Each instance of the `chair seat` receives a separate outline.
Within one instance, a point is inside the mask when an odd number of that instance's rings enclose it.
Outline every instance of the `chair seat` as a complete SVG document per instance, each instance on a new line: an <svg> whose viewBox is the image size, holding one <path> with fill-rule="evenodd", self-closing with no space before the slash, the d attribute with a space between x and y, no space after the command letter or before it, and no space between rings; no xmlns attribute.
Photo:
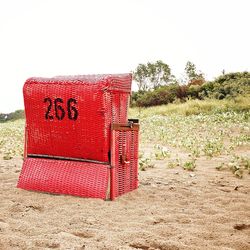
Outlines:
<svg viewBox="0 0 250 250"><path fill-rule="evenodd" d="M88 197L105 199L107 197L109 176L109 165L84 162L57 160L34 158L26 158L24 162L17 186L19 188L30 190L46 192L58 194L67 194L84 197Z"/></svg>

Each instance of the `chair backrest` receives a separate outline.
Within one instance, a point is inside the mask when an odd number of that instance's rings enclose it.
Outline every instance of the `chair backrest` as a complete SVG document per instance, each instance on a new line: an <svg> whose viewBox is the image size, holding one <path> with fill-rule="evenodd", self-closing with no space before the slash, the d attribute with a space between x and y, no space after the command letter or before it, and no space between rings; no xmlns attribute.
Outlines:
<svg viewBox="0 0 250 250"><path fill-rule="evenodd" d="M131 84L132 78L131 74L121 74L119 75L97 75L77 76L46 78L31 78L26 81L23 88L26 120L26 147L28 155L45 155L86 159L104 162L109 162L110 148L111 123L127 123L127 111L131 89Z"/></svg>

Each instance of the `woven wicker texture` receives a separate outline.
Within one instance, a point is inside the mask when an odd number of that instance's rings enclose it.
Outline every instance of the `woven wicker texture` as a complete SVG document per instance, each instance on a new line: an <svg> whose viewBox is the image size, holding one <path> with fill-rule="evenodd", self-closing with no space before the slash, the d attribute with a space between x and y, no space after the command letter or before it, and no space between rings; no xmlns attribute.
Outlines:
<svg viewBox="0 0 250 250"><path fill-rule="evenodd" d="M120 75L102 75L74 76L64 77L60 76L52 78L31 78L27 80L23 88L27 129L27 154L35 154L70 157L79 158L109 162L110 142L110 126L111 122L127 122L127 111L129 96L131 89L131 74L122 74Z"/></svg>
<svg viewBox="0 0 250 250"><path fill-rule="evenodd" d="M111 131L111 123L127 124L128 103L131 90L131 74L124 74L120 75L98 75L58 77L50 78L29 78L23 87L26 119L26 129L25 158L22 170L19 178L18 187L29 190L72 195L105 199L109 194L112 199L138 187L138 131L134 130L124 131ZM111 171L112 180L109 180L110 172L110 156L111 154L113 167ZM45 157L59 157L57 159L33 158L28 156ZM107 164L80 161L80 159L98 161ZM69 158L67 160L58 159L62 157ZM111 132L113 138L111 147ZM109 183L111 189L109 193ZM75 161L77 157L79 161Z"/></svg>
<svg viewBox="0 0 250 250"><path fill-rule="evenodd" d="M119 131L113 130L114 146L112 149L112 153L114 161L114 167L112 170L114 174L111 185L112 185L112 192L114 192L110 195L114 198L138 188L138 131ZM124 163L122 160L123 156L125 161Z"/></svg>
<svg viewBox="0 0 250 250"><path fill-rule="evenodd" d="M105 199L108 186L109 172L108 165L89 163L72 161L54 160L31 158L27 158L24 162L22 170L17 187L29 190L63 194L67 194L84 197L89 197Z"/></svg>

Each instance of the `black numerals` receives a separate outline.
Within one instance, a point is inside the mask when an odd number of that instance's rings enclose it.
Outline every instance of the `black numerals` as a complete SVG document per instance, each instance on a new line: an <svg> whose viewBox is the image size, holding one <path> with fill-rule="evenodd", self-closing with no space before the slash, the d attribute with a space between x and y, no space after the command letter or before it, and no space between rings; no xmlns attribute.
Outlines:
<svg viewBox="0 0 250 250"><path fill-rule="evenodd" d="M49 98L45 98L44 101L44 103L48 103L48 105L47 110L45 114L45 119L53 120L53 116L49 114L51 113L50 112L52 107L52 100Z"/></svg>
<svg viewBox="0 0 250 250"><path fill-rule="evenodd" d="M48 104L47 109L45 115L45 119L48 120L53 120L54 118L52 114L51 113L53 104L54 104L55 116L58 120L63 120L65 117L66 111L65 113L64 103L63 99L59 98L54 99L54 103L52 100L53 99L46 97L43 102ZM77 101L75 99L71 98L67 100L67 114L69 119L74 121L77 120L78 116L78 111L76 105L77 105Z"/></svg>
<svg viewBox="0 0 250 250"><path fill-rule="evenodd" d="M57 98L54 100L55 112L56 117L58 120L62 120L65 116L65 111L61 105L59 104L63 104L63 100L61 98Z"/></svg>
<svg viewBox="0 0 250 250"><path fill-rule="evenodd" d="M78 115L78 111L74 105L78 104L77 103L77 101L75 99L71 98L69 100L68 98L67 104L68 118L71 120L77 120Z"/></svg>

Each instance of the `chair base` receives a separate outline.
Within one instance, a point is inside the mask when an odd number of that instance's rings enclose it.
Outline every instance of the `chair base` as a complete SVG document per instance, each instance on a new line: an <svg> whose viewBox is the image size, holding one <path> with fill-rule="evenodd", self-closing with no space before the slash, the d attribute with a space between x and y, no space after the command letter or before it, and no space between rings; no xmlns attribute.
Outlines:
<svg viewBox="0 0 250 250"><path fill-rule="evenodd" d="M17 186L19 188L30 190L60 194L65 194L90 198L97 198L106 199L109 194L109 165L74 161L58 160L35 158L25 158Z"/></svg>

